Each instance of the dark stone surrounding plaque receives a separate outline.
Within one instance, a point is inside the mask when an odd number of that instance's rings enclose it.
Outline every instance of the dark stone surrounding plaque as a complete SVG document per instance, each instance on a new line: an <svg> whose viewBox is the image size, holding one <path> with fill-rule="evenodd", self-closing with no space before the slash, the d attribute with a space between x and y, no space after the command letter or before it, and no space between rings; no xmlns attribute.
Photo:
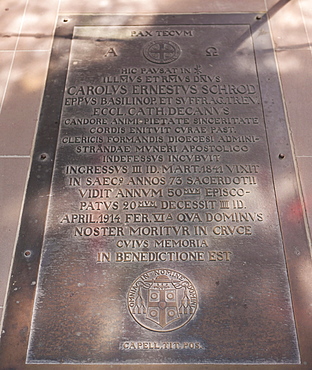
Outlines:
<svg viewBox="0 0 312 370"><path fill-rule="evenodd" d="M196 364L224 364L226 369L243 364L267 366L292 364L292 368L307 367L310 356L307 347L309 337L304 328L305 313L298 316L300 284L295 278L299 261L294 261L293 250L305 260L308 253L303 220L275 63L265 16L246 15L221 15L136 17L78 16L60 19L55 38L36 145L5 317L1 354L4 367L31 368L39 364L43 368L56 368L57 364L85 365L132 364L178 364L187 368Z"/></svg>

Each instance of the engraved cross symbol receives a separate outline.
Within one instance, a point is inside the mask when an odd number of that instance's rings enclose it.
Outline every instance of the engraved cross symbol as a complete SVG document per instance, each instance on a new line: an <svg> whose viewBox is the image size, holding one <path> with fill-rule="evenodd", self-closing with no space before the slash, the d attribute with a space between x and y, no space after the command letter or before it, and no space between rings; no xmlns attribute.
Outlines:
<svg viewBox="0 0 312 370"><path fill-rule="evenodd" d="M148 305L150 307L155 307L159 309L159 323L161 327L165 327L167 325L166 314L166 308L172 307L176 308L176 302L168 302L167 303L165 293L166 295L166 290L160 290L160 298L158 302L149 302Z"/></svg>
<svg viewBox="0 0 312 370"><path fill-rule="evenodd" d="M159 60L160 62L164 62L168 59L166 55L168 55L168 57L170 57L174 54L175 50L174 49L171 45L159 42L157 44L159 47L158 51L153 45L153 49L152 47L149 52L153 55L154 54L159 55Z"/></svg>

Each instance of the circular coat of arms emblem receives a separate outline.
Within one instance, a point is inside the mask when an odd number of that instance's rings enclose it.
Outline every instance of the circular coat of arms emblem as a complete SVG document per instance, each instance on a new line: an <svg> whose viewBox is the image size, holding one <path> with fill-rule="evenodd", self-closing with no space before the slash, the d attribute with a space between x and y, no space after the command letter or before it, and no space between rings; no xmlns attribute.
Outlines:
<svg viewBox="0 0 312 370"><path fill-rule="evenodd" d="M181 49L180 49L179 45L172 41L157 40L150 42L144 47L143 52L144 56L150 61L154 63L161 64L167 64L172 62L178 59L181 53Z"/></svg>
<svg viewBox="0 0 312 370"><path fill-rule="evenodd" d="M197 292L192 282L184 275L174 270L168 269L155 269L143 273L133 282L129 289L127 298L128 308L134 319L142 326L153 331L164 332L175 330L183 326L191 320L197 310L198 302Z"/></svg>

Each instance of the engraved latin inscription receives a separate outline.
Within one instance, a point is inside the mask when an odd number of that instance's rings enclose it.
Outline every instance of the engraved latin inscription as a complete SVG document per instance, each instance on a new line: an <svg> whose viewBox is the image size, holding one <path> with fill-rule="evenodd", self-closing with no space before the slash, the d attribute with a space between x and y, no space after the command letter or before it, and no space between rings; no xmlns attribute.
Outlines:
<svg viewBox="0 0 312 370"><path fill-rule="evenodd" d="M218 25L130 26L76 27L72 41L67 80L65 87L49 209L28 359L30 363L54 362L67 363L279 363L296 361L296 343L285 263L273 185L268 143L253 41L248 24L236 25ZM49 352L43 350L49 341ZM69 339L59 344L60 337ZM52 319L48 312L57 312Z"/></svg>

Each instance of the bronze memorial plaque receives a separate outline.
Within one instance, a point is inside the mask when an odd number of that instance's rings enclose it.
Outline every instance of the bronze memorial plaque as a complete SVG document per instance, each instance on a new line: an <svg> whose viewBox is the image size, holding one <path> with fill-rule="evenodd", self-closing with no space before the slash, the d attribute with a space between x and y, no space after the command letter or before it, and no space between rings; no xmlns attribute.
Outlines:
<svg viewBox="0 0 312 370"><path fill-rule="evenodd" d="M129 16L71 16L60 18L56 33L17 249L4 322L1 355L5 368L51 368L88 365L103 367L120 364L131 366L161 364L190 368L196 363L208 368L218 363L227 369L244 364L268 367L291 364L291 369L303 366L302 356L307 358L302 316L298 315L298 282L291 282L297 271L290 252L295 246L303 256L307 248L303 219L277 72L266 16L254 14L211 15Z"/></svg>

